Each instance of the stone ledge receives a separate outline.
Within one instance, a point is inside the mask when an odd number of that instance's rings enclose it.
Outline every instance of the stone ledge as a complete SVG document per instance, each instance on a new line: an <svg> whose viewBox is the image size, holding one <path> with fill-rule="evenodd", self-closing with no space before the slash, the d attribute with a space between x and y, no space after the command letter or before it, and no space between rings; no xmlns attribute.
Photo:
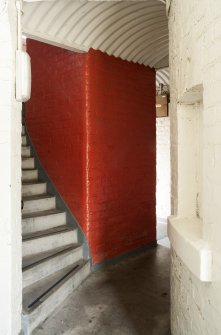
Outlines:
<svg viewBox="0 0 221 335"><path fill-rule="evenodd" d="M171 244L173 248L177 254L193 274L200 280L204 282L208 282L212 281L212 251L209 246L207 242L203 238L203 224L201 220L197 218L187 219L189 218L182 218L174 216L168 217L168 236L170 240Z"/></svg>

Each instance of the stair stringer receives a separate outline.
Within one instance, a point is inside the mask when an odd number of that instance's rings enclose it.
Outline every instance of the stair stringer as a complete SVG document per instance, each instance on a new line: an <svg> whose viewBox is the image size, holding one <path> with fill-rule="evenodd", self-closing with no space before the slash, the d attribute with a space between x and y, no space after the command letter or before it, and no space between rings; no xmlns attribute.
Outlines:
<svg viewBox="0 0 221 335"><path fill-rule="evenodd" d="M91 257L89 248L87 240L83 231L80 225L75 217L58 191L54 184L50 178L42 165L37 153L37 152L32 142L31 138L29 134L28 129L26 124L24 124L26 129L27 143L31 148L31 154L34 156L36 169L38 169L39 177L39 178L47 183L47 191L52 194L55 195L56 199L56 203L57 207L66 212L67 222L67 226L77 229L79 243L83 245L83 256L84 260L91 260Z"/></svg>

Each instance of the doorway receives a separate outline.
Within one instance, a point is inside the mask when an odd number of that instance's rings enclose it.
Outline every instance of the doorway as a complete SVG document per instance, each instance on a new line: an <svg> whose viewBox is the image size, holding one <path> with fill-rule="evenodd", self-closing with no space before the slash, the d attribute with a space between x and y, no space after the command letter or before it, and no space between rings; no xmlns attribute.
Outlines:
<svg viewBox="0 0 221 335"><path fill-rule="evenodd" d="M157 239L158 243L166 247L170 247L170 243L167 234L167 217L171 215L170 192L171 192L170 188L171 167L170 156L170 125L169 106L169 102L167 105L167 111L161 110L160 114L157 110L156 125L156 173L157 177L156 186L156 206L157 228ZM156 92L158 96L166 97L169 101L169 69L167 68L156 72ZM158 104L157 107L158 110Z"/></svg>

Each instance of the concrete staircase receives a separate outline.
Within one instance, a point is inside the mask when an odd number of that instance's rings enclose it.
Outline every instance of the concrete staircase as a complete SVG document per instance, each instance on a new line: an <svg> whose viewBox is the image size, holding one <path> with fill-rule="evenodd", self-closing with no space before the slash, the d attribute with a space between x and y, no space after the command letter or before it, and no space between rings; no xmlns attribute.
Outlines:
<svg viewBox="0 0 221 335"><path fill-rule="evenodd" d="M66 212L61 210L56 207L56 198L54 195L47 193L47 183L38 178L38 169L35 168L35 158L31 156L31 148L27 144L27 138L24 125L22 131L22 197L23 201L22 218L22 233L23 241L22 246L23 292L23 313L22 317L23 329L24 334L31 334L34 329L51 314L65 299L90 273L90 264L88 260L84 260L83 255L83 246L78 243L78 231L67 226Z"/></svg>

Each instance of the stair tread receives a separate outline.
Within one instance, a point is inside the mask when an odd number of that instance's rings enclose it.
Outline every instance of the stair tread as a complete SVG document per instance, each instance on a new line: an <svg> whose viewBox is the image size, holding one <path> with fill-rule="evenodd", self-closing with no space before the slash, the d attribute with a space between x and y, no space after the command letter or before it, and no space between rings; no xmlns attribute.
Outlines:
<svg viewBox="0 0 221 335"><path fill-rule="evenodd" d="M50 198L55 198L55 196L51 194L47 193L42 194L38 195L25 196L21 199L24 201L27 201L38 200Z"/></svg>
<svg viewBox="0 0 221 335"><path fill-rule="evenodd" d="M29 156L31 157L21 156L22 162L23 163L27 162L28 161L32 162L33 159L34 161L34 157ZM31 169L28 167L29 168L24 168L23 166L23 170Z"/></svg>
<svg viewBox="0 0 221 335"><path fill-rule="evenodd" d="M81 260L62 269L47 277L42 279L35 283L29 286L23 290L23 314L28 314L34 310L38 305L44 301L64 283L85 265L87 264L87 261ZM34 304L32 303L41 297L41 299ZM29 305L33 304L32 306Z"/></svg>
<svg viewBox="0 0 221 335"><path fill-rule="evenodd" d="M22 262L22 267L23 271L25 271L35 266L36 265L48 260L54 257L58 256L62 254L68 253L69 251L76 250L80 247L80 244L73 244L75 243L57 248L44 252L39 253L29 256L27 256L23 257Z"/></svg>
<svg viewBox="0 0 221 335"><path fill-rule="evenodd" d="M52 215L61 213L65 213L64 211L57 209L50 209L52 210L47 210L35 212L24 214L22 214L22 219L25 219L34 217L38 217Z"/></svg>
<svg viewBox="0 0 221 335"><path fill-rule="evenodd" d="M38 184L36 185L42 184L46 184L46 182L37 180L29 180L27 181L22 181L22 186L31 185L35 185Z"/></svg>
<svg viewBox="0 0 221 335"><path fill-rule="evenodd" d="M27 171L33 172L34 171L39 171L35 168L23 169L22 167L22 171L28 172Z"/></svg>
<svg viewBox="0 0 221 335"><path fill-rule="evenodd" d="M57 234L61 232L71 231L74 230L66 225L62 225L60 226L59 226L48 229L45 230L32 233L23 235L22 240L25 241L50 235Z"/></svg>
<svg viewBox="0 0 221 335"><path fill-rule="evenodd" d="M39 171L35 168L23 169L22 167L22 171L27 171L25 172L30 171Z"/></svg>

